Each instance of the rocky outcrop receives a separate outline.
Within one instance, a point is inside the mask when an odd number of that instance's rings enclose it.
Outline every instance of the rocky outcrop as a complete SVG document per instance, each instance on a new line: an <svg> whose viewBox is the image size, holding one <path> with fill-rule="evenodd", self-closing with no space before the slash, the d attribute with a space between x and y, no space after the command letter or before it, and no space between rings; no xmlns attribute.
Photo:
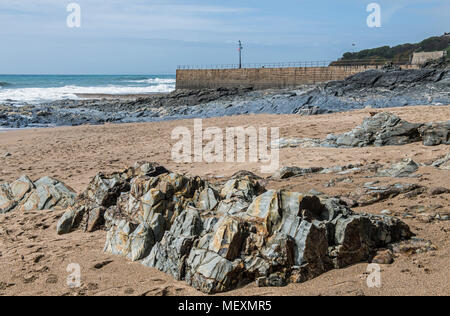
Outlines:
<svg viewBox="0 0 450 316"><path fill-rule="evenodd" d="M444 170L450 170L450 154L449 152L446 156L439 159L433 162L432 165L433 167Z"/></svg>
<svg viewBox="0 0 450 316"><path fill-rule="evenodd" d="M156 244L143 262L144 265L156 268L159 270L172 275L176 280L182 280L185 274L186 259L191 251L194 242L201 234L203 226L199 211L194 208L188 208L179 215L176 219L170 230L165 233L161 241Z"/></svg>
<svg viewBox="0 0 450 316"><path fill-rule="evenodd" d="M327 168L319 167L311 167L307 168L295 167L282 167L273 174L271 178L281 180L299 176L311 174L326 174L335 173L341 175L349 174L349 173L362 171L361 164L351 164L344 166L335 166ZM369 170L377 166L369 166L363 168Z"/></svg>
<svg viewBox="0 0 450 316"><path fill-rule="evenodd" d="M438 249L431 241L417 238L410 238L412 239L399 242L393 243L389 246L390 250L397 254L405 254L409 255L428 252L430 251L434 251Z"/></svg>
<svg viewBox="0 0 450 316"><path fill-rule="evenodd" d="M437 69L450 70L450 61L448 58L444 57L440 59L431 60L426 62L422 65L421 66L422 69Z"/></svg>
<svg viewBox="0 0 450 316"><path fill-rule="evenodd" d="M355 205L360 206L365 206L374 204L388 199L393 198L401 194L406 194L414 192L421 194L427 189L417 184L410 184L396 183L391 185L382 185L378 186L367 184L360 188L349 196L352 200L356 201Z"/></svg>
<svg viewBox="0 0 450 316"><path fill-rule="evenodd" d="M67 100L56 101L46 104L31 105L27 104L0 104L0 127L38 127L59 125L103 124L109 122L134 122L155 121L164 116L173 116L175 111L179 117L187 114L185 109L189 110L192 106L221 100L226 103L232 98L241 97L250 92L252 88L221 88L217 89L183 90L177 90L167 94L154 94L146 96L140 96L133 99L119 99Z"/></svg>
<svg viewBox="0 0 450 316"><path fill-rule="evenodd" d="M34 182L29 177L25 175L11 183L4 183L0 185L0 214L16 211L47 210L56 209L64 209L73 204L76 197L76 193L72 189L61 182L50 177L44 177Z"/></svg>
<svg viewBox="0 0 450 316"><path fill-rule="evenodd" d="M322 144L322 140L320 139L306 138L280 138L276 140L274 140L271 144L271 148L280 148L278 149L287 148L307 148L320 147Z"/></svg>
<svg viewBox="0 0 450 316"><path fill-rule="evenodd" d="M85 228L92 214L100 214L98 207L106 208L103 217L103 225L91 228L106 228L107 236L104 250L165 272L205 293L217 293L227 291L250 282L257 282L258 286L282 286L292 282L304 282L329 270L372 259L377 248L387 248L389 244L407 239L413 235L406 224L395 218L355 213L335 199L324 199L299 193L274 190L266 191L251 174L241 172L223 184L215 185L199 179L168 172L162 167L152 164L140 164L121 173L94 178L89 187L73 208L68 209L63 221L66 232L78 227Z"/></svg>
<svg viewBox="0 0 450 316"><path fill-rule="evenodd" d="M392 90L404 88L414 85L438 82L447 74L445 70L425 69L411 70L387 69L385 70L370 70L353 75L342 81L332 82L326 85L326 89L331 92L334 92L342 95L345 94L349 94L355 91L363 89L392 89Z"/></svg>
<svg viewBox="0 0 450 316"><path fill-rule="evenodd" d="M57 230L59 234L65 234L81 226L86 231L92 232L105 224L105 212L112 206L116 205L122 194L130 191L132 179L138 176L145 177L156 176L165 173L169 171L158 165L151 163L137 163L134 167L115 173L107 175L100 173L94 177L85 191L77 197L75 203L70 207L59 221L57 225Z"/></svg>
<svg viewBox="0 0 450 316"><path fill-rule="evenodd" d="M285 179L297 176L299 176L307 174L317 173L323 170L323 168L319 167L304 168L296 167L281 167L273 176L274 178L279 179Z"/></svg>
<svg viewBox="0 0 450 316"><path fill-rule="evenodd" d="M420 141L421 137L419 131L421 124L415 124L407 122L392 113L387 112L383 112L365 119L362 124L351 131L340 135L328 137L326 140L337 147L365 147L373 145L377 146L402 145Z"/></svg>
<svg viewBox="0 0 450 316"><path fill-rule="evenodd" d="M443 144L444 145L450 145L450 121L445 122L437 123L432 123L426 124L420 128L420 132L422 137L423 143L426 146L434 146Z"/></svg>
<svg viewBox="0 0 450 316"><path fill-rule="evenodd" d="M393 164L389 167L384 169L379 170L376 176L379 177L411 177L419 168L418 164L416 163L411 159L406 159L398 163Z"/></svg>
<svg viewBox="0 0 450 316"><path fill-rule="evenodd" d="M271 143L272 148L300 147L301 148L322 147L345 148L376 146L397 146L422 141L425 146L434 146L442 144L450 144L450 122L444 122L424 124L406 122L396 115L388 112L381 112L373 116L364 119L363 123L350 131L339 135L330 134L325 139L299 138L290 138L292 139L281 138Z"/></svg>

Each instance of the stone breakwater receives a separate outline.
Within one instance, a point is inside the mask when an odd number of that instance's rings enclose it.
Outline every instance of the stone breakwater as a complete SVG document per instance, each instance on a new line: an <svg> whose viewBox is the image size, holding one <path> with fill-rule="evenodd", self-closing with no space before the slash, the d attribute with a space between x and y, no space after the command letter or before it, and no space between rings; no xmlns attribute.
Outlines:
<svg viewBox="0 0 450 316"><path fill-rule="evenodd" d="M132 168L108 175L98 174L85 190L59 220L57 228L59 234L65 234L79 228L89 232L104 228L107 232L104 251L140 262L144 265L161 270L205 293L224 292L255 281L260 286L282 286L292 282L304 282L330 270L373 259L379 248L395 248L396 243L413 237L408 225L393 217L355 213L336 198L320 198L295 192L267 190L260 184L257 177L247 172L239 172L228 181L220 185L209 183L197 177L188 177L171 172L161 166L151 163L138 163Z"/></svg>
<svg viewBox="0 0 450 316"><path fill-rule="evenodd" d="M193 118L202 118L261 113L310 115L346 111L368 107L379 108L396 107L410 105L450 105L450 75L448 65L426 69L410 70L388 69L372 70L354 75L344 80L301 86L295 89L268 90L254 91L250 88L187 90L178 90L169 94L127 99L64 100L46 104L17 107L7 103L0 104L0 127L18 128L89 124L144 122Z"/></svg>

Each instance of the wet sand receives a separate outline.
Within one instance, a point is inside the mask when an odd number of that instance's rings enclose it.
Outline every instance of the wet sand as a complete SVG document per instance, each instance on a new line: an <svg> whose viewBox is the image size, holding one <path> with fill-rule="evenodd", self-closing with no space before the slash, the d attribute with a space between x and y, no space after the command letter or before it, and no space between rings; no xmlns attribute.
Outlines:
<svg viewBox="0 0 450 316"><path fill-rule="evenodd" d="M134 99L143 98L153 96L163 96L169 94L169 92L165 93L153 92L155 93L135 94L105 94L83 93L78 93L74 94L79 98L86 99L124 99L122 100Z"/></svg>

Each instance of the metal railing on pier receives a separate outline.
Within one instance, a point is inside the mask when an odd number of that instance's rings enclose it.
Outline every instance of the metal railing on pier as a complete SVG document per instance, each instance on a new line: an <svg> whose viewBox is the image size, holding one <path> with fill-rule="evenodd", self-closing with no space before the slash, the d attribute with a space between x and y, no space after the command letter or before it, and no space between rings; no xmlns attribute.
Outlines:
<svg viewBox="0 0 450 316"><path fill-rule="evenodd" d="M242 64L242 68L278 68L301 67L327 67L330 63L330 61L306 61L304 62L287 62L265 63L248 63ZM239 64L213 64L209 65L205 64L206 65L181 65L177 66L177 69L191 69L189 70L198 69L239 69Z"/></svg>
<svg viewBox="0 0 450 316"><path fill-rule="evenodd" d="M384 59L362 59L358 60L349 60L327 61L312 61L290 62L262 63L243 63L241 68L246 69L269 68L288 68L292 67L299 68L313 68L317 67L340 66L369 66L373 65L378 66L382 66L387 63L391 63L395 65L406 65L410 64L410 60L395 60L395 61ZM239 64L205 64L203 65L178 65L176 69L183 70L194 70L217 69L239 69Z"/></svg>

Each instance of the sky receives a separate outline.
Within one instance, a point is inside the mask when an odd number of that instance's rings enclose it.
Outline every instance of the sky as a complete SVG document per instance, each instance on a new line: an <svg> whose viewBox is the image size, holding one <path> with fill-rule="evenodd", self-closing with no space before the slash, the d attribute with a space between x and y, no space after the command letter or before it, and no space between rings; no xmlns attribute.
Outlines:
<svg viewBox="0 0 450 316"><path fill-rule="evenodd" d="M174 74L178 65L191 64L232 64L238 61L237 40L243 41L243 63L283 62L335 60L348 51L353 51L352 43L356 43L356 50L388 45L418 42L428 37L450 32L450 0L442 0L238 0L47 0L0 0L0 74ZM377 2L381 9L381 28L368 28L366 20L370 13L366 11L368 3ZM66 7L71 3L79 4L81 11L81 27L69 28L66 21L69 14Z"/></svg>

